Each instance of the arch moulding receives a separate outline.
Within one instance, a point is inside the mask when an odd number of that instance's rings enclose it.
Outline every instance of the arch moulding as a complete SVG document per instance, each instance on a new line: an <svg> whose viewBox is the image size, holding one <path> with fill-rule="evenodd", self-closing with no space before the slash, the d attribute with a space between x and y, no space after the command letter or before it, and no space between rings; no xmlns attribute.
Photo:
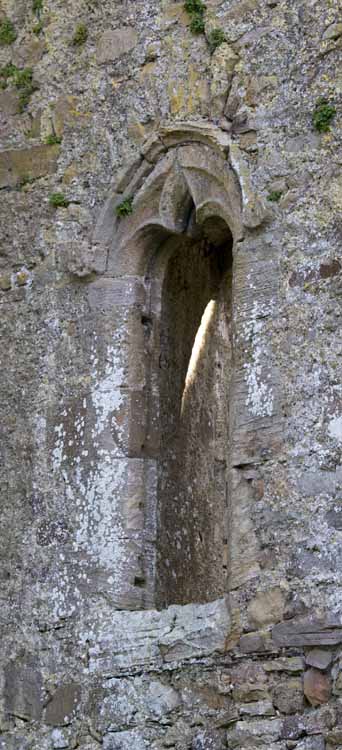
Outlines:
<svg viewBox="0 0 342 750"><path fill-rule="evenodd" d="M275 391L268 378L267 393L260 382L255 385L259 401L254 403L250 385L261 379L260 358L256 360L257 374L248 383L243 360L247 351L240 326L246 331L246 305L247 281L255 270L258 252L253 253L248 239L265 218L263 204L252 191L248 174L239 150L221 130L205 123L180 123L164 127L143 147L141 161L119 178L115 190L108 199L95 228L92 246L100 252L106 248L107 258L105 272L89 283L89 303L102 352L106 351L115 364L116 407L108 411L96 438L101 451L101 462L117 462L116 483L111 492L111 520L120 538L119 550L107 555L106 565L115 589L114 599L119 609L144 609L156 606L156 551L158 540L158 489L161 434L160 415L161 409L158 377L163 287L169 260L180 243L198 243L202 247L220 248L229 245L233 283L229 309L233 364L229 379L229 441L227 463L229 490L229 529L226 593L257 574L259 569L257 544L248 512L249 497L246 483L238 470L241 465L257 465L264 445L276 445L278 432ZM253 301L265 308L265 274L267 270L264 262L262 274L256 272L253 284ZM126 197L133 198L132 215L118 219L115 209ZM261 425L263 432L258 444L253 437ZM240 508L237 514L235 498L239 497ZM241 512L245 520L241 529Z"/></svg>

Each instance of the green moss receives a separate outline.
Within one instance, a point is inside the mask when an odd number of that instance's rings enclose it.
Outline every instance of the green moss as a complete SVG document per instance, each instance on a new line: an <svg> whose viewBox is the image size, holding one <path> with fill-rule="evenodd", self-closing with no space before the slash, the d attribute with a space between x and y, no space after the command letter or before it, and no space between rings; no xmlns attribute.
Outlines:
<svg viewBox="0 0 342 750"><path fill-rule="evenodd" d="M0 24L0 46L4 46L13 44L17 37L17 34L14 27L13 23L8 19L4 19Z"/></svg>
<svg viewBox="0 0 342 750"><path fill-rule="evenodd" d="M223 44L226 40L224 32L221 28L217 27L217 28L212 29L208 35L207 39L209 46L211 52L212 52L222 44Z"/></svg>
<svg viewBox="0 0 342 750"><path fill-rule="evenodd" d="M57 192L55 193L50 194L49 199L49 203L52 207L57 208L66 208L69 206L70 202L62 193Z"/></svg>
<svg viewBox="0 0 342 750"><path fill-rule="evenodd" d="M267 200L273 202L278 202L280 199L282 195L282 191L273 190L275 191L270 191L270 192L267 197Z"/></svg>
<svg viewBox="0 0 342 750"><path fill-rule="evenodd" d="M191 18L190 27L191 32L195 34L203 34L205 30L204 15L206 7L202 0L185 0L184 7L186 11L187 11Z"/></svg>
<svg viewBox="0 0 342 750"><path fill-rule="evenodd" d="M84 45L87 40L88 36L88 30L85 24L79 24L76 29L73 37L72 42L73 46L80 46Z"/></svg>
<svg viewBox="0 0 342 750"><path fill-rule="evenodd" d="M133 197L129 197L124 199L121 203L117 205L115 210L118 217L124 217L132 214L133 210Z"/></svg>
<svg viewBox="0 0 342 750"><path fill-rule="evenodd" d="M52 145L61 144L62 140L62 138L57 136L56 134L49 134L45 140L46 145Z"/></svg>
<svg viewBox="0 0 342 750"><path fill-rule="evenodd" d="M41 13L43 9L43 0L33 0L32 5L32 10L35 15L39 18Z"/></svg>
<svg viewBox="0 0 342 750"><path fill-rule="evenodd" d="M319 132L328 132L330 129L330 125L332 120L336 114L336 109L326 98L322 97L323 98L318 99L316 105L312 118L313 125L315 129Z"/></svg>

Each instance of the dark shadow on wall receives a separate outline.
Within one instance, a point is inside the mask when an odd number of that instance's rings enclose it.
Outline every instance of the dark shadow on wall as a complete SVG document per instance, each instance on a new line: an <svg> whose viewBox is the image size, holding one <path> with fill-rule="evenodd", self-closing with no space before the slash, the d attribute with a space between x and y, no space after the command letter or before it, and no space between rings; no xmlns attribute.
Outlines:
<svg viewBox="0 0 342 750"><path fill-rule="evenodd" d="M182 236L173 240L174 248L168 255L161 297L159 376L160 429L160 448L158 486L158 509L156 603L160 609L174 603L205 602L219 597L227 591L227 567L229 536L228 466L229 462L229 396L232 368L231 313L232 283L232 236L226 224L220 218L205 222L195 240Z"/></svg>

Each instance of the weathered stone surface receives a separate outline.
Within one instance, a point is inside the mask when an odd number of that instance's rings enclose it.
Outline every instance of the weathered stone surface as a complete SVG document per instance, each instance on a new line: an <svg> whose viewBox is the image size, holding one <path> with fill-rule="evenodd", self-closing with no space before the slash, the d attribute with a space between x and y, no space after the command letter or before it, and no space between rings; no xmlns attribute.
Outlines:
<svg viewBox="0 0 342 750"><path fill-rule="evenodd" d="M328 26L324 32L323 37L323 39L335 39L339 38L342 34L342 24L341 22L337 22L332 24Z"/></svg>
<svg viewBox="0 0 342 750"><path fill-rule="evenodd" d="M324 737L320 736L315 737L305 738L295 745L300 750L325 750L325 742Z"/></svg>
<svg viewBox="0 0 342 750"><path fill-rule="evenodd" d="M0 18L14 22L16 40L0 48L2 184L0 207L0 486L1 490L0 573L0 689L0 745L7 750L97 750L102 745L186 749L226 745L226 730L239 720L240 747L288 750L341 746L341 619L329 616L340 607L342 406L341 145L340 3L237 0L205 2L204 34L193 34L183 0L36 2L2 0ZM326 705L301 708L294 714L270 715L295 708L282 685L302 678L303 660L311 648L331 650L332 695ZM82 700L70 724L46 724L46 715L59 689L71 683L82 685ZM336 109L327 132L318 132L314 113L323 98ZM191 353L208 303L213 314L196 365ZM287 596L284 608L260 606L259 594L279 588ZM169 488L162 443L184 468ZM48 197L58 190L71 201L68 209L52 210ZM211 603L229 591L231 618L219 613ZM259 721L282 720L283 731L278 738ZM126 197L133 198L132 212L119 219L117 209ZM167 571L163 602L159 597L159 570ZM216 284L203 283L202 267L211 268ZM185 610L158 610L169 599ZM31 97L28 66L39 89ZM216 28L223 42L213 51Z"/></svg>
<svg viewBox="0 0 342 750"><path fill-rule="evenodd" d="M230 630L230 620L226 601L222 599L208 604L198 605L172 606L162 612L150 611L143 613L116 612L113 616L112 622L100 636L98 645L90 650L90 671L113 675L143 668L152 669L160 666L164 663L170 663L218 652L224 652L226 643Z"/></svg>
<svg viewBox="0 0 342 750"><path fill-rule="evenodd" d="M279 719L270 719L266 720L244 721L238 721L234 727L228 730L227 735L228 746L232 748L239 747L251 747L265 746L266 743L279 740L281 735L282 721Z"/></svg>
<svg viewBox="0 0 342 750"><path fill-rule="evenodd" d="M258 593L249 605L248 610L249 617L252 627L261 628L269 624L282 620L284 612L285 598L284 593L277 587L263 592Z"/></svg>
<svg viewBox="0 0 342 750"><path fill-rule="evenodd" d="M211 60L211 73L212 77L210 90L211 100L211 115L215 118L220 117L223 113L229 92L232 81L234 70L239 58L231 47L226 43L224 43L215 50Z"/></svg>
<svg viewBox="0 0 342 750"><path fill-rule="evenodd" d="M0 111L2 115L9 115L9 116L18 114L19 110L20 110L19 99L17 92L10 90L6 91L0 91Z"/></svg>
<svg viewBox="0 0 342 750"><path fill-rule="evenodd" d="M54 729L51 734L52 746L57 750L62 750L69 747L69 742L68 737L66 737L64 733L59 729Z"/></svg>
<svg viewBox="0 0 342 750"><path fill-rule="evenodd" d="M307 665L317 668L321 670L325 670L331 664L333 657L332 651L317 648L309 650L305 657L305 661Z"/></svg>
<svg viewBox="0 0 342 750"><path fill-rule="evenodd" d="M266 672L292 672L296 673L304 670L304 659L300 657L281 657L264 663L264 668Z"/></svg>
<svg viewBox="0 0 342 750"><path fill-rule="evenodd" d="M121 28L114 31L109 30L104 32L99 41L97 49L97 59L98 63L104 63L113 61L127 54L136 46L138 38L137 34L134 28L127 27L125 28Z"/></svg>
<svg viewBox="0 0 342 750"><path fill-rule="evenodd" d="M221 750L224 746L224 740L222 734L216 731L212 730L201 730L197 732L192 740L191 746L191 750Z"/></svg>
<svg viewBox="0 0 342 750"><path fill-rule="evenodd" d="M328 702L331 694L331 681L330 677L316 669L312 668L305 672L304 679L304 694L311 705L315 706L326 703Z"/></svg>
<svg viewBox="0 0 342 750"><path fill-rule="evenodd" d="M104 737L103 744L104 750L144 750L148 746L146 742L139 732L135 731L125 731L123 732L117 732L109 734Z"/></svg>
<svg viewBox="0 0 342 750"><path fill-rule="evenodd" d="M281 646L294 646L335 645L342 642L342 630L341 619L339 615L333 616L327 615L326 617L318 618L311 617L302 619L285 622L275 626L272 631L272 638L276 645Z"/></svg>
<svg viewBox="0 0 342 750"><path fill-rule="evenodd" d="M52 174L56 171L57 161L60 149L58 145L42 145L23 149L14 149L0 152L0 187L13 187L28 179L34 180L47 175Z"/></svg>
<svg viewBox="0 0 342 750"><path fill-rule="evenodd" d="M27 721L40 719L42 714L43 704L43 687L42 676L36 665L34 657L10 662L5 666L5 677L4 692L5 708L8 713Z"/></svg>
<svg viewBox="0 0 342 750"><path fill-rule="evenodd" d="M304 707L303 684L301 679L289 679L276 685L273 692L273 702L276 708L285 714L293 714L302 711Z"/></svg>
<svg viewBox="0 0 342 750"><path fill-rule="evenodd" d="M195 122L195 121L179 122L175 124L167 124L160 128L160 136L164 145L169 148L186 143L194 143L198 142L212 145L220 152L226 153L230 144L230 140L227 134L214 127L209 123L204 121Z"/></svg>
<svg viewBox="0 0 342 750"><path fill-rule="evenodd" d="M321 706L310 712L302 714L301 719L302 725L308 735L325 735L327 731L331 729L336 722L336 716L334 706Z"/></svg>
<svg viewBox="0 0 342 750"><path fill-rule="evenodd" d="M233 687L233 698L238 702L260 701L267 700L269 697L268 687L264 683L252 682L250 683L243 683Z"/></svg>
<svg viewBox="0 0 342 750"><path fill-rule="evenodd" d="M64 257L62 263L65 263L65 269L71 274L80 278L86 277L94 273L98 274L104 272L106 268L107 256L107 248L97 245L90 245L86 242L80 243L65 243L59 250Z"/></svg>
<svg viewBox="0 0 342 750"><path fill-rule="evenodd" d="M338 727L337 727L332 731L327 733L326 735L326 739L329 744L334 747L338 747L342 745L342 726Z"/></svg>
<svg viewBox="0 0 342 750"><path fill-rule="evenodd" d="M266 700L262 701L252 701L251 703L247 703L240 706L239 710L240 716L267 716L274 715L275 711L274 707L271 701Z"/></svg>
<svg viewBox="0 0 342 750"><path fill-rule="evenodd" d="M81 695L81 690L79 685L75 683L68 683L70 684L61 685L54 693L46 708L45 719L47 724L54 726L69 724L76 714L79 706Z"/></svg>
<svg viewBox="0 0 342 750"><path fill-rule="evenodd" d="M240 650L244 653L262 652L266 650L265 647L265 638L258 633L248 633L240 638L239 644Z"/></svg>

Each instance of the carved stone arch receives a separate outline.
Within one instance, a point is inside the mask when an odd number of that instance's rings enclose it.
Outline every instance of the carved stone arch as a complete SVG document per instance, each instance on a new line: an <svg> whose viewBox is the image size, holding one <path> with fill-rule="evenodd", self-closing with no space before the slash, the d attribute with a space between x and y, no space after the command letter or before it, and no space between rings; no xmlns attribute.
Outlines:
<svg viewBox="0 0 342 750"><path fill-rule="evenodd" d="M120 585L117 600L122 608L143 608L219 598L227 589L227 574L215 588L218 564L227 569L227 559L217 561L217 550L224 541L226 555L229 542L227 492L233 447L232 420L227 421L217 457L215 439L205 434L199 452L203 454L206 439L211 445L205 465L217 464L221 472L220 491L225 503L225 519L211 511L214 520L208 539L212 553L196 554L196 544L185 545L186 536L180 539L181 525L188 535L192 525L199 537L206 521L206 512L202 502L202 526L196 522L196 501L188 510L187 520L176 518L173 539L171 527L176 482L182 483L183 463L174 478L165 475L165 464L172 463L167 447L169 443L179 455L185 442L176 448L177 430L182 431L179 420L171 430L170 403L177 402L178 416L183 407L185 372L176 371L174 379L183 386L172 392L172 377L163 377L164 357L177 369L171 350L180 351L180 360L188 361L204 313L212 302L213 319L221 335L210 329L209 343L220 339L224 375L218 386L223 410L229 405L227 396L233 377L231 342L227 343L227 325L232 330L232 260L243 239L245 227L259 224L260 206L248 188L246 171L237 179L236 153L232 164L225 134L213 127L195 123L164 128L157 140L145 148L145 158L135 174L120 178L125 190L109 198L95 230L95 244L106 239L109 249L105 277L91 284L90 297L104 297L96 305L110 308L120 321L116 334L119 348L120 375L117 380L122 406L118 415L115 439L120 459L125 465L125 485L120 492L118 522L125 538L125 550L120 561ZM189 286L189 294L180 295L189 313L189 335L183 320L178 326L177 279ZM125 218L116 218L114 209L126 196L133 199L133 213ZM198 400L205 405L213 380L213 370L204 366L208 388ZM163 489L169 483L170 491L166 499L167 512L161 510ZM202 482L201 467L194 459L192 446L189 469L198 469ZM217 513L223 513L223 505L213 490L214 504L221 505ZM252 558L247 570L255 570L253 544L251 539ZM170 323L174 315L177 333L174 337ZM190 404L186 416L191 424L193 410ZM176 548L166 557L167 544ZM208 497L211 483L207 481L205 493ZM191 258L190 266L184 263L184 258ZM164 412L167 401L170 418ZM224 418L217 410L217 421ZM188 442L194 438L193 426ZM187 583L179 583L181 574ZM172 574L177 584L172 586ZM189 299L195 300L192 308Z"/></svg>

